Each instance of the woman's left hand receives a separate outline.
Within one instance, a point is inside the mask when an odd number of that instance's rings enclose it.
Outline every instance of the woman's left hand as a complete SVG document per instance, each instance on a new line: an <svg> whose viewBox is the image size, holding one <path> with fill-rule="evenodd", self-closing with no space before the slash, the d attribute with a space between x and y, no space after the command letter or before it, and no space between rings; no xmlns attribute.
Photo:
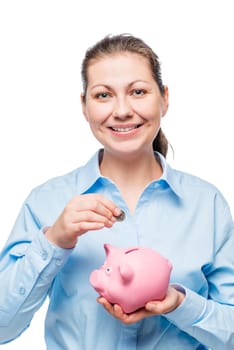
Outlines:
<svg viewBox="0 0 234 350"><path fill-rule="evenodd" d="M97 300L110 314L121 321L126 324L132 324L150 316L157 315L165 314L172 311L178 307L182 302L185 297L183 293L170 286L168 289L166 297L161 301L151 301L146 304L145 307L138 310L132 313L128 314L124 313L122 309L119 305L115 304L114 305L110 303L103 297L99 297Z"/></svg>

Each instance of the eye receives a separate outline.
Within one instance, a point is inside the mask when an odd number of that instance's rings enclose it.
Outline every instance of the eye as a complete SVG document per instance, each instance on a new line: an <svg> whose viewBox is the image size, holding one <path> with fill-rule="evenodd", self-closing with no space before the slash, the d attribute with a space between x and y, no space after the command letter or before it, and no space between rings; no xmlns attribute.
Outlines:
<svg viewBox="0 0 234 350"><path fill-rule="evenodd" d="M132 92L133 95L138 96L144 95L146 92L144 89L134 89Z"/></svg>
<svg viewBox="0 0 234 350"><path fill-rule="evenodd" d="M98 93L94 96L98 99L106 99L111 95L107 92L100 92L102 93Z"/></svg>
<svg viewBox="0 0 234 350"><path fill-rule="evenodd" d="M111 267L107 267L106 269L106 273L109 274L110 274L111 270Z"/></svg>

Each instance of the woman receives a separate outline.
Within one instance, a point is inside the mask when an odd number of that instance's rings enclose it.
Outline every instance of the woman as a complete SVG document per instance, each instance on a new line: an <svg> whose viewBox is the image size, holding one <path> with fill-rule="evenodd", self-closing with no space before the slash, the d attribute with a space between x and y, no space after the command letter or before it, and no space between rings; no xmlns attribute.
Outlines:
<svg viewBox="0 0 234 350"><path fill-rule="evenodd" d="M33 316L48 295L50 299L45 326L47 349L115 350L146 349L196 349L231 350L234 346L234 295L233 291L234 275L234 224L227 204L221 193L212 185L194 176L172 169L166 161L168 143L161 129L161 120L168 110L168 88L163 85L158 57L141 39L128 35L107 36L87 51L82 67L83 93L81 97L84 116L87 120L94 135L103 146L86 165L66 175L53 179L33 190L26 200L7 243L1 255L0 270L1 281L0 304L0 338L2 343L12 340L28 327ZM112 305L101 296L96 300L97 295L89 282L90 273L104 262L103 246L106 242L120 247L137 246L150 246L171 261L173 266L170 283L166 297L161 301L149 301L144 308L130 314L125 314L118 305ZM123 221L117 221L123 210L125 217Z"/></svg>

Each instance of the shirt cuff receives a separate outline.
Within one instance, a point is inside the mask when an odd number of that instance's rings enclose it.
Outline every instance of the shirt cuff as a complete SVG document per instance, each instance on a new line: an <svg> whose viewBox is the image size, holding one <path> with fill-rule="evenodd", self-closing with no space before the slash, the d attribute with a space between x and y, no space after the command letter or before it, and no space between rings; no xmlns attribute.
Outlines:
<svg viewBox="0 0 234 350"><path fill-rule="evenodd" d="M203 297L191 290L184 287L185 286L181 286L175 285L177 286L172 286L186 295L181 305L174 310L164 315L168 320L177 326L181 329L192 326L201 320L202 317L205 312L206 308L207 300Z"/></svg>
<svg viewBox="0 0 234 350"><path fill-rule="evenodd" d="M42 276L47 278L55 276L59 270L63 267L74 248L70 249L65 249L60 247L53 244L45 237L43 229L41 229L35 236L31 244L30 250L28 250L27 255L28 259L30 259L37 266L39 274L40 272Z"/></svg>

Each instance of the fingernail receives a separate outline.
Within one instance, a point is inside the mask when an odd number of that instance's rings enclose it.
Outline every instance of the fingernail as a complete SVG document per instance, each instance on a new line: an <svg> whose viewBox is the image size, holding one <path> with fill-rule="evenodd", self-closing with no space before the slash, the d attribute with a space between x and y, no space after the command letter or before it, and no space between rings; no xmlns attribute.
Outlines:
<svg viewBox="0 0 234 350"><path fill-rule="evenodd" d="M148 311L154 311L155 309L155 305L152 303L147 303L146 308Z"/></svg>
<svg viewBox="0 0 234 350"><path fill-rule="evenodd" d="M125 212L123 210L119 210L119 211L118 215L115 215L115 219L118 221L123 221L125 218Z"/></svg>
<svg viewBox="0 0 234 350"><path fill-rule="evenodd" d="M114 222L115 221L109 220L108 220L107 224L108 226L112 226Z"/></svg>
<svg viewBox="0 0 234 350"><path fill-rule="evenodd" d="M121 213L122 212L120 208L116 207L114 210L114 216L119 216Z"/></svg>

